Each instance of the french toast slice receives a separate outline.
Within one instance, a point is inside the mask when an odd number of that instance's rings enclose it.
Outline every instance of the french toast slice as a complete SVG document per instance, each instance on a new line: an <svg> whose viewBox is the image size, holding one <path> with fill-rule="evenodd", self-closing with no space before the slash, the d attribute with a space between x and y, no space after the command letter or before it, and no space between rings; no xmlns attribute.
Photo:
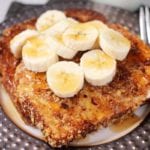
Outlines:
<svg viewBox="0 0 150 150"><path fill-rule="evenodd" d="M132 44L130 52L125 60L117 62L117 72L113 81L109 85L98 87L85 83L83 89L75 96L71 98L58 98L49 88L46 81L46 77L45 73L35 73L26 69L22 61L16 58L10 53L9 42L18 33L28 28L34 28L34 26L36 19L32 19L11 27L5 30L0 40L0 71L2 75L2 82L18 110L26 122L38 128L42 131L46 141L53 147L60 147L64 145L68 145L72 140L84 137L84 136L102 126L106 127L115 120L117 120L133 112L147 100L147 94L150 89L150 48L145 44L136 36L132 34L126 29L120 25L112 24L107 23L112 28L120 32L131 41ZM101 20L106 23L106 20L101 14L90 10L82 9L70 9L65 11L67 16L75 18L82 22L97 19ZM83 52L77 54L73 60L78 63Z"/></svg>

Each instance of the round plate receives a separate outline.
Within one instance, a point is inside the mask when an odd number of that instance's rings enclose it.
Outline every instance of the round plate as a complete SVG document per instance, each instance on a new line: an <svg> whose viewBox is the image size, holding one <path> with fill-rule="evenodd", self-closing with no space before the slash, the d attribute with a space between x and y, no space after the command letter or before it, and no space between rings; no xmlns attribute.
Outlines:
<svg viewBox="0 0 150 150"><path fill-rule="evenodd" d="M74 141L69 145L74 146L91 146L98 145L110 142L115 140L127 134L137 127L143 121L150 111L150 108L149 110L150 105L146 104L148 105L144 105L134 112L134 116L130 117L122 122L110 126L106 128L100 129L99 130L87 135L86 138ZM39 129L35 128L24 123L24 122L13 104L6 91L2 85L0 85L0 96L2 109L12 122L25 132L34 137L41 140L44 140L42 133Z"/></svg>

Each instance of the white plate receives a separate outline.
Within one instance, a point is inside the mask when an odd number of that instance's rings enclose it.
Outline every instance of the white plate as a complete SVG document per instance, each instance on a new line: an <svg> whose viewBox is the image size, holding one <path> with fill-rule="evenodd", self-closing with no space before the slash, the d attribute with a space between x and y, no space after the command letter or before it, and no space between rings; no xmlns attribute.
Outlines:
<svg viewBox="0 0 150 150"><path fill-rule="evenodd" d="M130 124L124 124L124 126L126 126L126 128L122 127L120 129L120 123L118 126L118 124L110 126L106 128L100 129L98 131L94 132L91 133L86 136L86 138L74 141L70 144L73 146L92 146L107 143L115 140L127 134L140 125L141 122L143 121L150 111L150 105L146 104L141 107L134 113L138 119L130 120ZM40 130L25 124L16 109L9 97L6 91L2 85L0 85L0 95L1 105L3 110L10 120L15 124L21 129L25 132L34 137L38 139L43 140L43 136L41 131ZM120 130L116 131L117 128L122 130ZM129 120L126 120L126 122L128 121L129 123ZM121 125L123 125L123 124L122 122Z"/></svg>

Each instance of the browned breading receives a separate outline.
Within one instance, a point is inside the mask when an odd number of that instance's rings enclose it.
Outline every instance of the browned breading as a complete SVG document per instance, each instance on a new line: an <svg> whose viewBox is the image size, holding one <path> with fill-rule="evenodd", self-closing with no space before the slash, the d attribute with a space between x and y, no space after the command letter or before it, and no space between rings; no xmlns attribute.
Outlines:
<svg viewBox="0 0 150 150"><path fill-rule="evenodd" d="M132 47L127 57L124 61L117 61L117 72L115 78L109 85L100 87L92 86L87 83L85 83L83 88L77 95L72 98L63 99L56 96L49 88L46 81L45 73L35 73L30 71L25 68L23 63L19 60L16 60L10 52L9 46L9 42L12 37L21 31L29 27L34 27L35 19L12 27L5 31L0 43L0 64L3 77L3 83L14 103L25 119L31 124L41 129L45 137L45 139L52 147L61 147L62 145L66 145L73 140L84 136L92 131L96 130L99 125L107 126L112 120L117 119L125 115L134 111L138 107L145 102L147 93L150 85L150 48L143 43L139 38L132 34L126 29L119 25L109 25L113 28L124 34L132 43ZM77 18L81 21L87 21L92 19L103 18L101 14L96 13L92 11L86 10L73 9L65 12L68 16ZM82 53L80 53L72 60L78 63ZM87 17L83 17L86 13Z"/></svg>
<svg viewBox="0 0 150 150"><path fill-rule="evenodd" d="M100 20L105 23L107 22L106 18L101 14L95 11L87 9L72 8L70 9L66 9L65 14L69 17L75 18L76 19L80 21L80 22L84 22L93 20L93 18L96 20Z"/></svg>

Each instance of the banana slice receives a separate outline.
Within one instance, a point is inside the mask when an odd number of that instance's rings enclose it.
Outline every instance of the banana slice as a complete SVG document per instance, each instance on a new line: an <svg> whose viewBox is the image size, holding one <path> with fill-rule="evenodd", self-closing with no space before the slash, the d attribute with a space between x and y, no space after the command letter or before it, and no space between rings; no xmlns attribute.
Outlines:
<svg viewBox="0 0 150 150"><path fill-rule="evenodd" d="M55 24L54 25L43 32L44 34L49 35L61 34L70 26L78 23L79 22L72 18L67 18L65 19L64 19Z"/></svg>
<svg viewBox="0 0 150 150"><path fill-rule="evenodd" d="M58 56L59 55L61 57L68 59L72 59L77 53L78 51L72 49L67 47L66 45L65 47L63 40L62 39L62 35L58 34L55 35L50 37L49 36L50 40L49 42L52 44L50 46L52 50L54 50Z"/></svg>
<svg viewBox="0 0 150 150"><path fill-rule="evenodd" d="M108 28L107 25L102 22L98 20L91 20L93 21L88 21L87 24L89 24L93 26L98 30L103 30L104 28Z"/></svg>
<svg viewBox="0 0 150 150"><path fill-rule="evenodd" d="M115 76L116 70L116 63L115 59L114 59L106 54L102 51L99 49L95 49L97 50L94 50L84 53L80 60L80 66L83 68L86 80L92 85L96 86L100 86L105 85L112 81L114 76Z"/></svg>
<svg viewBox="0 0 150 150"><path fill-rule="evenodd" d="M99 32L105 28L108 28L104 23L98 20L91 20L93 21L88 21L87 24L89 24L95 27L97 30ZM99 42L99 35L95 42L92 48L93 49L98 49L100 47Z"/></svg>
<svg viewBox="0 0 150 150"><path fill-rule="evenodd" d="M37 30L42 31L46 30L47 29L56 23L61 20L66 19L66 18L65 14L61 11L55 10L49 10L47 11L41 15L38 19L36 23L36 26Z"/></svg>
<svg viewBox="0 0 150 150"><path fill-rule="evenodd" d="M101 47L103 51L112 57L118 60L122 60L125 59L129 51L131 46L131 42L120 33L112 29L108 28L107 29L101 30L100 33L100 38L99 42Z"/></svg>
<svg viewBox="0 0 150 150"><path fill-rule="evenodd" d="M98 32L97 32L96 28L88 24L84 23L81 23L77 24L68 28L64 33L63 36L63 40L66 46L71 48L72 49L80 51L84 51L90 49L91 49L95 42L98 36Z"/></svg>
<svg viewBox="0 0 150 150"><path fill-rule="evenodd" d="M80 66L77 64L73 62L65 61L61 61L54 64L48 68L47 75L47 81L50 88L56 95L63 98L72 97L76 94L83 88L84 82L84 74Z"/></svg>
<svg viewBox="0 0 150 150"><path fill-rule="evenodd" d="M30 38L23 47L22 51L22 55L24 64L27 69L36 72L43 72L47 71L48 67L53 64L57 62L58 60L58 58L55 52L51 50L50 51L49 41L46 37L42 36L35 36L37 37Z"/></svg>
<svg viewBox="0 0 150 150"><path fill-rule="evenodd" d="M16 58L21 58L22 50L23 45L24 45L27 40L28 39L34 36L38 35L38 32L34 30L28 29L25 30L15 36L10 42L10 49L13 54Z"/></svg>

